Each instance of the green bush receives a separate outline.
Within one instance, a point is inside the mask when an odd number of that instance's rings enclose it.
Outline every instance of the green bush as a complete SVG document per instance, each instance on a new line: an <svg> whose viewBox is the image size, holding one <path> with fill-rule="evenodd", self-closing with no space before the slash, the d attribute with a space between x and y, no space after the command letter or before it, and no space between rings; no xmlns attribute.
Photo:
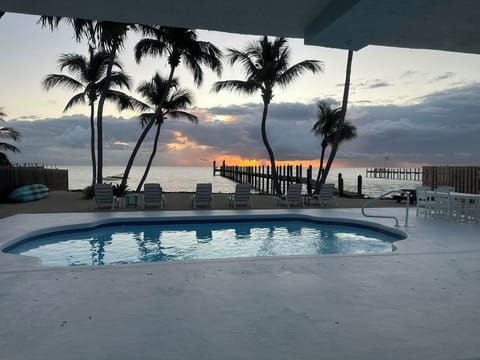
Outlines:
<svg viewBox="0 0 480 360"><path fill-rule="evenodd" d="M93 199L94 197L94 189L92 185L85 187L82 191L83 196L81 197L84 199Z"/></svg>
<svg viewBox="0 0 480 360"><path fill-rule="evenodd" d="M113 194L113 195L117 197L121 197L125 196L125 195L129 189L127 184L124 185L120 184L115 184L112 186Z"/></svg>

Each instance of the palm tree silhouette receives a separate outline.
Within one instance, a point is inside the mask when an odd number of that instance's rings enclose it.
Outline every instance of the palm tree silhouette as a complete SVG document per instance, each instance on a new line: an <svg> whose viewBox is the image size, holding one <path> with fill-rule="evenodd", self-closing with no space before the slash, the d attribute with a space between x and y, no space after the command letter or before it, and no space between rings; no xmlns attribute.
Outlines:
<svg viewBox="0 0 480 360"><path fill-rule="evenodd" d="M9 139L15 141L17 141L22 137L19 131L11 127L0 127L0 139ZM5 151L10 151L14 153L21 151L17 147L11 144L1 141L0 142L0 150ZM3 109L4 108L0 108L0 121L2 122L6 121L3 118L7 116ZM10 164L6 155L0 152L0 160L3 159L5 160L6 164Z"/></svg>
<svg viewBox="0 0 480 360"><path fill-rule="evenodd" d="M348 105L349 92L350 86L351 72L353 57L353 50L349 49L348 51L346 69L346 73L342 103L341 112L340 111L338 122L340 128L345 121L346 114ZM327 163L325 169L322 174L320 181L320 183L325 183L327 177L332 163L336 155L341 138L341 132L336 132L336 133L332 140L331 145L331 149Z"/></svg>
<svg viewBox="0 0 480 360"><path fill-rule="evenodd" d="M105 51L94 52L91 46L88 60L85 56L77 54L65 54L61 55L58 61L61 72L66 69L72 76L61 74L51 74L46 76L42 83L46 90L57 87L62 87L75 91L79 91L68 102L63 111L65 112L76 105L83 105L87 104L90 108L90 133L91 141L90 145L92 165L92 185L96 183L95 135L95 126L94 122L95 104L103 91L106 80L106 70L108 66L111 54ZM105 98L116 104L119 110L140 108L144 109L146 105L126 94L111 87L126 88L130 90L131 80L129 76L122 72L122 67L118 60L114 61L115 70L112 71L110 81L111 86L105 93Z"/></svg>
<svg viewBox="0 0 480 360"><path fill-rule="evenodd" d="M196 124L198 121L198 117L183 110L188 106L192 104L192 96L189 90L178 87L178 80L174 77L169 84L167 79L162 78L157 72L150 81L145 81L138 86L137 90L147 101L151 106L152 112L144 113L139 116L143 127L147 126L150 122L154 121L156 126L156 130L153 148L144 173L136 191L140 191L148 175L152 163L157 150L158 143L161 127L167 115L173 119L185 119ZM166 91L166 97L161 108L159 108Z"/></svg>
<svg viewBox="0 0 480 360"><path fill-rule="evenodd" d="M51 30L57 29L61 21L65 21L73 27L76 40L79 41L86 37L89 43L89 49L99 47L110 55L105 73L105 79L102 90L99 97L97 108L97 151L98 155L97 172L97 182L102 184L103 178L103 114L104 104L107 99L107 93L109 89L114 65L116 61L117 53L122 49L128 33L131 30L137 30L137 26L133 24L113 22L109 21L95 21L77 18L66 18L51 16L42 16L39 21L43 27L50 27Z"/></svg>
<svg viewBox="0 0 480 360"><path fill-rule="evenodd" d="M216 82L213 86L212 90L216 92L223 90L235 91L251 95L259 91L261 91L264 106L261 123L261 131L262 139L270 160L272 170L273 182L273 189L274 193L281 194L281 190L276 171L274 154L267 137L266 130L266 122L269 105L273 97L273 89L277 85L283 88L287 87L292 81L300 77L304 72L309 71L313 73L324 71L322 62L315 60L305 60L291 66L289 65L290 53L286 38L281 37L277 38L270 42L267 35L257 41L253 42L243 50L229 49L228 57L232 65L238 62L243 66L247 79L245 80L229 80Z"/></svg>
<svg viewBox="0 0 480 360"><path fill-rule="evenodd" d="M353 139L357 136L356 127L347 121L343 122L340 126L340 122L339 124L342 108L337 108L333 109L329 104L321 102L318 105L318 109L317 120L313 126L312 131L317 136L321 137L321 149L320 164L315 187L315 192L318 193L320 189L320 181L323 170L324 157L326 149L329 145L331 145L337 132L341 131L340 139L340 143L344 141Z"/></svg>
<svg viewBox="0 0 480 360"><path fill-rule="evenodd" d="M171 87L175 71L183 60L183 64L193 73L195 84L201 85L203 78L203 71L201 66L204 65L215 71L220 75L222 70L222 65L221 60L222 54L219 49L209 42L201 41L197 39L197 35L194 30L185 28L177 28L161 26L141 26L144 33L148 37L140 40L135 47L135 57L138 63L145 56L161 56L166 55L170 70L166 86L166 90ZM122 185L125 185L135 158L141 145L150 129L154 124L157 117L164 107L164 103L169 92L164 90L162 97L156 106L156 114L144 128L128 161L122 180Z"/></svg>

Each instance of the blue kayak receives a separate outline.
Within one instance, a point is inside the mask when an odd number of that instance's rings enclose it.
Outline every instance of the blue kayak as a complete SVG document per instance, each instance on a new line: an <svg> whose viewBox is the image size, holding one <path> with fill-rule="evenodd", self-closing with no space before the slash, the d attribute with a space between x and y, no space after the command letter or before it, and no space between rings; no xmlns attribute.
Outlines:
<svg viewBox="0 0 480 360"><path fill-rule="evenodd" d="M42 184L31 184L33 185L28 185L20 187L14 190L10 195L10 200L18 202L27 202L42 199L48 196L49 188Z"/></svg>

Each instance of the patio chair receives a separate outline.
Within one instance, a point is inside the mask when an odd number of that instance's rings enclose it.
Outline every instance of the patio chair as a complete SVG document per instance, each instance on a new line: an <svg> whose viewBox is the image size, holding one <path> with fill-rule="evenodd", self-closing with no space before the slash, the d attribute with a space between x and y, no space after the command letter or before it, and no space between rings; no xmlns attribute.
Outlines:
<svg viewBox="0 0 480 360"><path fill-rule="evenodd" d="M148 183L144 185L143 207L155 206L159 206L160 208L164 207L166 203L162 187L157 183Z"/></svg>
<svg viewBox="0 0 480 360"><path fill-rule="evenodd" d="M425 217L432 215L434 210L434 202L432 197L429 193L430 192L430 188L426 186L417 186L416 189L416 216L418 217L422 209Z"/></svg>
<svg viewBox="0 0 480 360"><path fill-rule="evenodd" d="M281 203L286 203L287 207L289 207L292 205L302 206L303 208L304 204L302 194L302 184L300 183L289 184L287 191L287 194L275 197L277 205Z"/></svg>
<svg viewBox="0 0 480 360"><path fill-rule="evenodd" d="M334 191L335 185L332 183L328 183L324 184L321 184L319 193L317 194L312 195L310 202L311 201L312 201L319 204L319 205L323 207L324 206L328 203L333 203L335 207L336 206L337 206L336 200L334 195Z"/></svg>
<svg viewBox="0 0 480 360"><path fill-rule="evenodd" d="M96 208L107 207L114 209L115 205L115 198L113 194L112 184L94 184L94 191L95 195L94 196L93 205L92 209Z"/></svg>
<svg viewBox="0 0 480 360"><path fill-rule="evenodd" d="M247 206L252 207L252 198L250 192L252 187L248 184L237 184L235 189L235 193L230 196L229 199L229 205L234 207L235 208L239 205L243 205Z"/></svg>
<svg viewBox="0 0 480 360"><path fill-rule="evenodd" d="M197 206L207 206L213 208L212 183L198 183L196 186L196 192L192 197L192 206L193 208L197 208Z"/></svg>

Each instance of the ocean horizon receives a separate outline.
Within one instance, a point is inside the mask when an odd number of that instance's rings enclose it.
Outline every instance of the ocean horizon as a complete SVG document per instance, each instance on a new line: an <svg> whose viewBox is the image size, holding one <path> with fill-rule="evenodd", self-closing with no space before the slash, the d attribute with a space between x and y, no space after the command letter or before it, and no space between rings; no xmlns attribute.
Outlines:
<svg viewBox="0 0 480 360"><path fill-rule="evenodd" d="M153 166L150 170L150 172L146 182L160 183L165 192L194 192L197 183L212 183L213 192L218 193L234 193L236 182L222 177L218 175L214 176L212 166ZM344 181L344 191L357 192L357 179L360 174L362 177L363 189L362 193L370 197L375 197L391 190L403 188L413 188L421 184L421 182L408 180L400 180L369 178L366 177L366 168L360 167L356 168L332 168L326 182L333 183L338 187L338 174L341 173ZM69 183L69 190L75 190L82 189L89 185L91 180L91 166L72 166L58 166L58 168L64 169L68 169ZM143 174L144 167L140 166L134 166L130 172L130 176L127 182L130 190L135 190ZM103 173L105 178L112 176L122 176L125 166L104 166ZM313 168L313 175L315 179L319 168ZM306 169L304 169L303 176L306 177Z"/></svg>

